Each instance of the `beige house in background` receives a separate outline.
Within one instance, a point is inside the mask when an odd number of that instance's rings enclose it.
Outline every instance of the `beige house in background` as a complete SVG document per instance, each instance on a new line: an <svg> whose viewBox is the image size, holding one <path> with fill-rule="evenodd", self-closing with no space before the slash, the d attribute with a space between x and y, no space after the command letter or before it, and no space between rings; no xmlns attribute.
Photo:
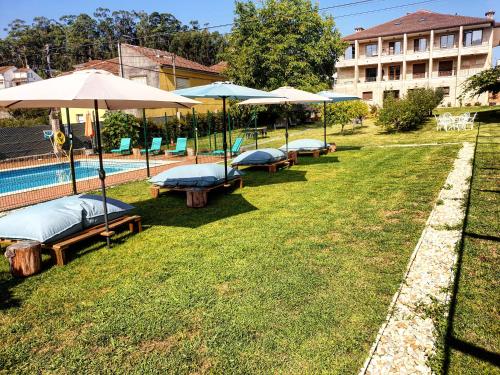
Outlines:
<svg viewBox="0 0 500 375"><path fill-rule="evenodd" d="M350 44L337 64L337 79L335 92L357 95L371 104L382 105L385 97L390 94L402 98L409 90L420 87L443 88L445 95L442 105L459 106L460 102L458 98L461 92L461 86L467 78L481 71L492 67L493 48L499 44L500 30L493 19L494 11L487 12L484 18L442 14L421 10L368 29L356 28L356 32L344 38ZM488 95L484 94L478 98L468 98L462 104L479 102L488 105Z"/></svg>

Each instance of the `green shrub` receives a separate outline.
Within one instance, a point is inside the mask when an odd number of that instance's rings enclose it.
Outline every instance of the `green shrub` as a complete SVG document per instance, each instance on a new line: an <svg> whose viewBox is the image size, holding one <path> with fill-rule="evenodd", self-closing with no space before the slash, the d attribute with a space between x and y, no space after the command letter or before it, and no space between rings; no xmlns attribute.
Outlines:
<svg viewBox="0 0 500 375"><path fill-rule="evenodd" d="M111 149L118 148L120 143L120 138L131 138L131 143L133 147L138 146L139 135L141 128L139 120L135 116L119 111L109 111L105 113L102 123L102 137L103 147L105 151L110 151Z"/></svg>
<svg viewBox="0 0 500 375"><path fill-rule="evenodd" d="M327 122L332 125L341 124L341 132L343 132L344 126L350 122L355 119L361 118L365 118L369 114L369 110L368 105L364 102L360 100L356 100L352 101L346 101L330 104L328 105L327 112Z"/></svg>
<svg viewBox="0 0 500 375"><path fill-rule="evenodd" d="M402 99L396 99L390 96L384 100L384 105L380 112L376 124L390 131L405 131L417 129L432 113L433 109L437 107L443 98L443 93L441 90L423 89L416 89L408 92L406 98Z"/></svg>

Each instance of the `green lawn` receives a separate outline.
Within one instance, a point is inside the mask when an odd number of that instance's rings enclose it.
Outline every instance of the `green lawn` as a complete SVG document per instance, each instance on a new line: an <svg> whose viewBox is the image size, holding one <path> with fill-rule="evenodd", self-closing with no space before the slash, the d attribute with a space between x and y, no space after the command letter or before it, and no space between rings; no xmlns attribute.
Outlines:
<svg viewBox="0 0 500 375"><path fill-rule="evenodd" d="M450 310L453 323L451 330L448 320L441 323L441 332L442 341L434 365L438 373L448 366L448 374L499 374L498 361L500 354L500 326L498 316L500 308L498 269L500 265L499 253L500 229L500 200L499 194L500 164L498 156L500 152L500 129L498 123L481 126L478 142L472 192L467 223L466 225L463 249L458 251L461 255L456 289L452 295L455 308ZM446 328L450 329L448 337L446 335Z"/></svg>
<svg viewBox="0 0 500 375"><path fill-rule="evenodd" d="M404 135L378 134L378 128L368 124L356 134L343 136L331 135L328 140L337 142L341 151L317 159L301 157L299 165L273 175L263 172L247 172L245 187L230 194L212 194L207 209L187 209L184 195L168 194L157 200L149 199L147 182L136 182L109 189L110 196L132 203L143 218L145 229L142 233L130 236L124 233L118 237L112 250L105 249L102 243L90 242L71 252L69 265L59 268L47 264L43 273L24 280L11 279L5 259L0 264L0 372L9 373L353 373L359 370L385 316L391 299L401 280L410 255L420 235L436 197L446 178L460 145L401 148L356 147L367 144L428 142L444 136L449 143L456 137L471 137L471 133L433 132L431 123L418 132ZM320 134L322 129L312 129L311 135Z"/></svg>
<svg viewBox="0 0 500 375"><path fill-rule="evenodd" d="M341 147L364 147L384 145L406 144L439 143L474 141L475 133L470 131L464 132L451 131L447 132L441 131L437 132L434 118L430 119L420 130L397 134L391 134L384 131L381 127L375 126L373 118L365 119L363 126L356 126L353 132L350 125L346 126L343 135L340 131L340 125L327 126L327 139L331 142L335 142ZM310 138L323 139L323 132L322 123L316 123L305 126L295 126L290 128L290 141L302 138ZM473 113L478 112L477 122L488 120L493 110L499 110L500 106L495 107L474 107L452 108L441 108L434 111L438 114L445 112L451 112L454 116L466 111ZM284 129L272 130L269 126L268 137L263 139L259 139L259 147L281 147L285 142ZM209 148L209 143L207 137L199 137L199 148ZM243 146L247 149L253 149L255 142L251 139L246 139ZM222 133L217 135L217 148L222 149ZM242 135L238 129L232 132L232 139ZM194 147L194 141L189 139L189 147ZM212 149L214 144L212 134ZM262 126L267 124L258 124Z"/></svg>

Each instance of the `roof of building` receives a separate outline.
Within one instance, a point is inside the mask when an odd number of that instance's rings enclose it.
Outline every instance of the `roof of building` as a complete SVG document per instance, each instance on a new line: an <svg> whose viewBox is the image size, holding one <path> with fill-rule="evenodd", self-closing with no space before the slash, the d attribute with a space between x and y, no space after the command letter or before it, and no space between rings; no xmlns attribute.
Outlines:
<svg viewBox="0 0 500 375"><path fill-rule="evenodd" d="M115 75L119 75L119 63L118 58L114 58L107 60L90 60L86 62L80 64L74 65L74 71L65 72L64 72L59 75L65 75L73 73L75 71L78 71L92 69L97 69L106 71L111 73Z"/></svg>
<svg viewBox="0 0 500 375"><path fill-rule="evenodd" d="M122 44L123 47L127 47L133 49L141 55L146 57L162 66L172 66L175 57L175 64L176 68L183 68L196 71L200 71L205 73L214 74L219 74L219 72L213 68L201 64L184 58L169 52L163 51L161 50L144 47L127 44Z"/></svg>
<svg viewBox="0 0 500 375"><path fill-rule="evenodd" d="M220 61L219 63L212 65L209 67L216 71L220 73L222 73L228 67L228 63L225 61Z"/></svg>
<svg viewBox="0 0 500 375"><path fill-rule="evenodd" d="M347 41L353 41L357 39L368 39L383 36L396 35L406 33L413 33L425 31L433 29L439 29L488 23L494 26L495 22L493 19L436 13L425 10L420 10L404 16L370 28L349 35L343 38Z"/></svg>
<svg viewBox="0 0 500 375"><path fill-rule="evenodd" d="M15 66L0 66L0 74L2 74L13 68L15 68Z"/></svg>

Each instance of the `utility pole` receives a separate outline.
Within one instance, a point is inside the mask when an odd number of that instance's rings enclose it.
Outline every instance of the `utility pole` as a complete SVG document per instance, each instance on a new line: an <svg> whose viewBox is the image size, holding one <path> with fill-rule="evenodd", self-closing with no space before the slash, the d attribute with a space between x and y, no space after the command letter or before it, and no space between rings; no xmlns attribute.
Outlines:
<svg viewBox="0 0 500 375"><path fill-rule="evenodd" d="M48 44L45 45L46 57L47 66L48 76L50 78L52 78L51 59L50 61L50 45Z"/></svg>
<svg viewBox="0 0 500 375"><path fill-rule="evenodd" d="M124 77L123 65L122 54L121 47L121 43L119 40L117 47L118 51L119 63L120 70L119 68L120 76L120 77Z"/></svg>

